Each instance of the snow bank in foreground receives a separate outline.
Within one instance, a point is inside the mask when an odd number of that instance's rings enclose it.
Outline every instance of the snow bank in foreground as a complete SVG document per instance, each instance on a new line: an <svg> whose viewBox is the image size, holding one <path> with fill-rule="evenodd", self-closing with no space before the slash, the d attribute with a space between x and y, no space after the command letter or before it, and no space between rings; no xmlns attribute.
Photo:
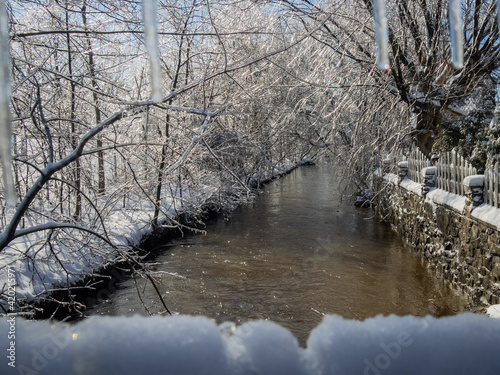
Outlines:
<svg viewBox="0 0 500 375"><path fill-rule="evenodd" d="M6 318L0 319L0 340L2 352L0 367L2 374L173 374L271 374L275 375L314 374L440 374L500 374L500 321L479 315L465 314L448 318L385 317L379 316L362 322L343 319L337 316L326 316L321 324L313 330L308 340L306 349L300 348L296 340L288 330L268 321L250 322L238 327L228 323L218 326L207 318L184 316L146 318L142 317L90 318L76 325L56 324L18 320L13 324ZM15 329L14 353L16 368L10 368L8 331Z"/></svg>

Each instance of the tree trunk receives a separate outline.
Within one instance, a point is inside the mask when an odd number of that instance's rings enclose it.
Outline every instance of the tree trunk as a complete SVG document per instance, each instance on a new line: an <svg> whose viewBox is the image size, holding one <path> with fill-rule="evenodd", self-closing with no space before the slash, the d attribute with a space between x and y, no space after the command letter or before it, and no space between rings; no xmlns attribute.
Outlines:
<svg viewBox="0 0 500 375"><path fill-rule="evenodd" d="M73 149L75 148L78 143L78 136L76 130L75 120L76 116L76 85L73 76L71 43L69 29L69 13L66 9L66 30L68 32L66 36L68 61L68 66L70 81L70 103L71 108L70 111L71 133L71 142ZM74 179L73 184L76 188L75 194L76 198L75 210L73 215L74 219L78 221L80 219L82 208L81 191L80 193L81 185L81 172L80 161L78 158L75 162L75 168L73 178ZM68 205L71 205L71 194L68 200ZM70 207L68 207L69 211Z"/></svg>
<svg viewBox="0 0 500 375"><path fill-rule="evenodd" d="M86 1L84 1L82 8L82 19L85 30L88 55L88 62L91 79L91 83L94 90L92 95L94 104L96 123L98 125L101 121L101 113L99 104L99 100L97 92L99 88L96 77L96 72L93 49L92 48L91 38L87 28L86 5ZM103 144L101 134L96 137L98 153L97 152L98 162L98 185L97 194L101 196L105 194L106 187L105 186L104 153L102 150Z"/></svg>
<svg viewBox="0 0 500 375"><path fill-rule="evenodd" d="M417 119L415 143L422 153L428 157L432 156L433 147L435 140L436 132L439 127L441 115L439 108L432 105L427 105L426 107L418 109L417 115Z"/></svg>

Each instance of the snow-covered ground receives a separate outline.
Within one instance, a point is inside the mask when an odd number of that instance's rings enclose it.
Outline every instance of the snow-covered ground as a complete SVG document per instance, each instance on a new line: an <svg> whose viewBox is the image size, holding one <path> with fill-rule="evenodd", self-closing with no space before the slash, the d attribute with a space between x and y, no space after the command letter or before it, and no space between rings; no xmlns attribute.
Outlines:
<svg viewBox="0 0 500 375"><path fill-rule="evenodd" d="M487 374L500 375L500 321L471 313L446 318L386 317L379 316L365 321L345 320L337 316L328 316L312 331L305 348L301 348L292 334L287 330L269 321L253 321L237 327L230 322L218 326L208 318L184 316L146 318L142 317L90 318L76 325L56 324L46 321L32 322L19 319L14 322L0 318L0 341L3 354L0 360L1 374L68 374L173 374L177 375L210 374L218 375L253 374L285 375L304 374L361 374L365 375L396 374L400 375ZM9 331L15 333L15 338L8 339Z"/></svg>

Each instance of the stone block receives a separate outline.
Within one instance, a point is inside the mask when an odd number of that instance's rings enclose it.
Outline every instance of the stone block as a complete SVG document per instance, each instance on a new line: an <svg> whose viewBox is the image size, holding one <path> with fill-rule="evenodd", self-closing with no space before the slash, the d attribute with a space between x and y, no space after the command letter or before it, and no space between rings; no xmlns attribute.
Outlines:
<svg viewBox="0 0 500 375"><path fill-rule="evenodd" d="M467 177L463 180L463 184L465 192L466 198L466 208L468 208L467 212L470 212L474 208L484 203L483 197L484 175L473 175Z"/></svg>
<svg viewBox="0 0 500 375"><path fill-rule="evenodd" d="M424 196L433 188L436 186L436 167L426 167L421 170L421 175L423 179L422 194Z"/></svg>
<svg viewBox="0 0 500 375"><path fill-rule="evenodd" d="M484 267L490 271L491 271L493 263L491 254L487 253L485 253L482 264L483 266Z"/></svg>
<svg viewBox="0 0 500 375"><path fill-rule="evenodd" d="M489 275L487 275L482 279L481 286L483 289L484 290L489 290L491 285L491 281Z"/></svg>
<svg viewBox="0 0 500 375"><path fill-rule="evenodd" d="M472 224L472 226L470 230L470 237L473 238L477 238L479 234L480 230L478 224Z"/></svg>
<svg viewBox="0 0 500 375"><path fill-rule="evenodd" d="M483 266L482 265L479 269L479 274L483 276L487 276L490 272L490 270Z"/></svg>
<svg viewBox="0 0 500 375"><path fill-rule="evenodd" d="M408 171L408 163L407 161L403 161L398 163L398 174L400 183L404 178L406 178Z"/></svg>
<svg viewBox="0 0 500 375"><path fill-rule="evenodd" d="M500 245L498 243L494 243L490 248L490 251L492 255L500 256Z"/></svg>
<svg viewBox="0 0 500 375"><path fill-rule="evenodd" d="M493 267L491 273L490 271L490 275L495 283L500 281L500 263L498 263L494 266Z"/></svg>

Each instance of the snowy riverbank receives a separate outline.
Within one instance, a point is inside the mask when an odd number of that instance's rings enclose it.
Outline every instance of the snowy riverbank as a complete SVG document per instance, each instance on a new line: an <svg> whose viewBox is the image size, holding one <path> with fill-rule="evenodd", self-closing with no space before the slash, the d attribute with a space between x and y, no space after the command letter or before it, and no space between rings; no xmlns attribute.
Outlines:
<svg viewBox="0 0 500 375"><path fill-rule="evenodd" d="M322 374L408 374L440 375L445 374L500 374L498 351L500 347L500 321L471 313L445 318L380 316L362 321L345 320L337 316L328 316L311 332L306 348L299 347L297 340L289 331L269 321L252 321L237 327L230 322L218 326L208 318L184 316L146 318L142 317L90 318L76 325L56 324L47 321L31 322L19 319L13 323L4 318L0 319L0 345L10 356L5 355L0 362L1 374L143 374L212 374L216 375L255 374L291 375ZM11 327L15 333L15 339L7 340Z"/></svg>

